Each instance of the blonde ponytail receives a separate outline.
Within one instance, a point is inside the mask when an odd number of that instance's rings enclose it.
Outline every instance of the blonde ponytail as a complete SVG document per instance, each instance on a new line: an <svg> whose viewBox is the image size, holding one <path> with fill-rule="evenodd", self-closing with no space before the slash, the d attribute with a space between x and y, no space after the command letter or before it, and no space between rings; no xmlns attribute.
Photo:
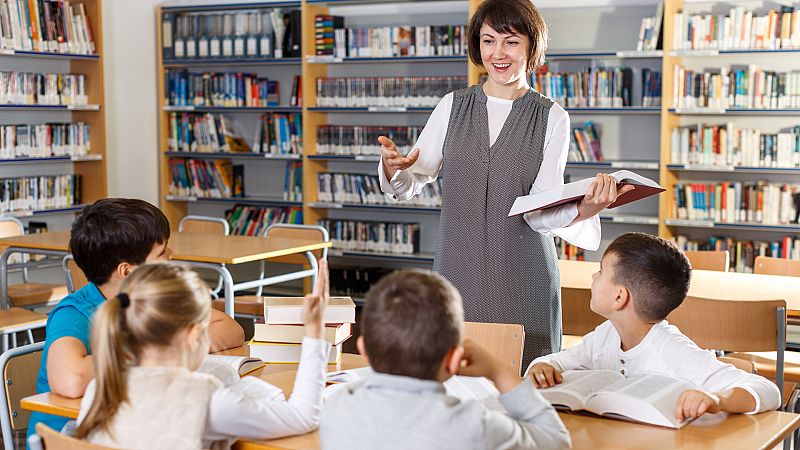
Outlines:
<svg viewBox="0 0 800 450"><path fill-rule="evenodd" d="M96 313L93 320L91 340L96 387L95 396L87 414L75 432L76 437L83 439L97 429L112 434L110 425L121 405L128 400L127 378L130 368L136 364L143 348L150 346L168 346L179 331L194 324L208 323L210 316L210 294L207 286L196 273L185 267L171 263L158 263L140 266L124 281L120 295L105 302Z"/></svg>

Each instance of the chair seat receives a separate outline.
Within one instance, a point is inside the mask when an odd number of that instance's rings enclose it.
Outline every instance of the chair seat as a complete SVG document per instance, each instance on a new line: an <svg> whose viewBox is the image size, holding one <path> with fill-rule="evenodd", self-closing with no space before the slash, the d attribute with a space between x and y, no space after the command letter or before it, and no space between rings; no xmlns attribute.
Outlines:
<svg viewBox="0 0 800 450"><path fill-rule="evenodd" d="M257 296L236 296L234 299L234 314L238 315L259 316L263 316L264 314L263 297ZM225 304L223 299L213 300L213 307L221 311L225 310L224 306Z"/></svg>
<svg viewBox="0 0 800 450"><path fill-rule="evenodd" d="M47 316L26 309L15 307L3 310L0 310L0 334L6 334L36 328L45 327L47 320Z"/></svg>
<svg viewBox="0 0 800 450"><path fill-rule="evenodd" d="M737 358L753 362L758 374L773 380L775 379L777 354L776 352L737 352L724 355L727 357ZM786 382L800 383L800 352L785 351L784 356L784 374Z"/></svg>
<svg viewBox="0 0 800 450"><path fill-rule="evenodd" d="M9 286L8 291L9 299L12 305L18 307L27 307L55 302L59 301L69 294L65 285L37 283L23 283Z"/></svg>
<svg viewBox="0 0 800 450"><path fill-rule="evenodd" d="M577 345L582 342L583 336L575 335L570 335L564 334L566 335L562 335L562 339L561 350L565 350L569 348Z"/></svg>

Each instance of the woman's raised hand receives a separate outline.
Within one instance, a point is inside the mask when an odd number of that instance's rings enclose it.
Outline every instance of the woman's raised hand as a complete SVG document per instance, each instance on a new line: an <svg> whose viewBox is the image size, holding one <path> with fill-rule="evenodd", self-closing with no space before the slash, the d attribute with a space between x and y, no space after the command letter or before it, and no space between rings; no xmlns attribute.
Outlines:
<svg viewBox="0 0 800 450"><path fill-rule="evenodd" d="M378 139L381 145L383 167L387 180L391 180L395 173L399 170L405 170L412 166L418 159L420 152L419 148L415 149L406 156L401 154L392 140L385 136L380 136Z"/></svg>

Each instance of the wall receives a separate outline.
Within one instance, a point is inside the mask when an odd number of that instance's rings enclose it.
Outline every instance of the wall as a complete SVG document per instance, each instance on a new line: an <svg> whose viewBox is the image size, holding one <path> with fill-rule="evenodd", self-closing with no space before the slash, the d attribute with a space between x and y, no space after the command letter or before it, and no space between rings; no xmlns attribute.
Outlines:
<svg viewBox="0 0 800 450"><path fill-rule="evenodd" d="M109 196L119 196L139 198L158 204L157 118L156 79L155 8L161 0L103 0L103 18L105 87Z"/></svg>

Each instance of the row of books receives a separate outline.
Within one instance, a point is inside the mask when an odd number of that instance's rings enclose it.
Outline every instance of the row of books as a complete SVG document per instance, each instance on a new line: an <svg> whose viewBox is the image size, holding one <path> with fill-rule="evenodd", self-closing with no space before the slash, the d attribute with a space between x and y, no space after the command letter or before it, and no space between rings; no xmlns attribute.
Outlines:
<svg viewBox="0 0 800 450"><path fill-rule="evenodd" d="M416 143L423 127L396 126L356 126L322 125L317 128L317 154L342 155L372 155L377 156L381 155L381 145L377 140L379 136L386 136L392 139L400 152L406 154L412 150L412 146Z"/></svg>
<svg viewBox="0 0 800 450"><path fill-rule="evenodd" d="M679 219L702 220L729 223L753 223L769 225L798 224L797 203L800 199L800 185L769 183L765 181L757 182L744 182L679 183L674 186L674 217Z"/></svg>
<svg viewBox="0 0 800 450"><path fill-rule="evenodd" d="M419 252L419 245L420 223L405 223L364 221L320 219L317 224L328 229L334 247L338 249L398 254L411 254Z"/></svg>
<svg viewBox="0 0 800 450"><path fill-rule="evenodd" d="M255 107L278 106L280 101L278 81L260 77L254 74L245 74L241 72L209 73L191 73L184 69L169 69L166 74L167 100L169 106L230 107Z"/></svg>
<svg viewBox="0 0 800 450"><path fill-rule="evenodd" d="M94 54L96 50L89 19L83 3L66 0L0 0L0 35L2 35L2 48L11 50L82 54Z"/></svg>
<svg viewBox="0 0 800 450"><path fill-rule="evenodd" d="M467 87L467 78L463 76L440 76L438 77L357 77L317 78L317 105L323 107L434 107L444 95L455 90Z"/></svg>
<svg viewBox="0 0 800 450"><path fill-rule="evenodd" d="M298 161L290 161L286 163L284 180L283 200L290 201L302 202L302 162Z"/></svg>
<svg viewBox="0 0 800 450"><path fill-rule="evenodd" d="M266 58L300 57L302 35L300 25L300 10L264 9L221 14L175 14L168 12L162 14L163 59L171 59Z"/></svg>
<svg viewBox="0 0 800 450"><path fill-rule="evenodd" d="M729 68L707 69L702 72L689 70L680 65L676 65L674 71L675 90L672 105L677 108L740 108L761 109L800 108L800 71L782 72L761 70L758 66L752 64L745 66L733 66Z"/></svg>
<svg viewBox="0 0 800 450"><path fill-rule="evenodd" d="M274 224L303 224L302 208L278 208L260 207L245 205L235 205L233 208L225 212L225 218L230 225L230 235L258 236L262 236L268 227Z"/></svg>
<svg viewBox="0 0 800 450"><path fill-rule="evenodd" d="M366 297L373 284L377 283L381 278L391 272L391 270L379 267L339 266L330 266L330 283L332 295L340 295L364 298Z"/></svg>
<svg viewBox="0 0 800 450"><path fill-rule="evenodd" d="M662 47L661 43L662 37L662 23L664 6L664 2L659 2L655 16L643 18L641 24L640 31L636 47L637 51L653 51Z"/></svg>
<svg viewBox="0 0 800 450"><path fill-rule="evenodd" d="M0 179L0 213L5 213L25 211L65 208L80 204L81 182L81 175L56 175L8 178Z"/></svg>
<svg viewBox="0 0 800 450"><path fill-rule="evenodd" d="M678 246L684 250L705 250L728 251L730 260L730 270L746 273L753 273L755 257L764 256L800 260L800 239L787 236L777 241L761 241L739 240L730 237L718 236L711 237L707 240L693 240L683 235L678 235L675 240Z"/></svg>
<svg viewBox="0 0 800 450"><path fill-rule="evenodd" d="M88 101L84 74L37 73L5 71L0 73L0 103L5 104L34 105L86 105Z"/></svg>
<svg viewBox="0 0 800 450"><path fill-rule="evenodd" d="M33 125L29 124L21 125L0 125L0 158L5 159L28 157L77 156L88 155L91 149L90 126L82 122L75 123L53 123Z"/></svg>
<svg viewBox="0 0 800 450"><path fill-rule="evenodd" d="M569 108L592 107L599 107L616 108L632 106L633 73L632 69L616 67L604 68L589 68L574 72L550 72L548 66L544 65L532 77L531 83L534 89L564 106ZM660 106L661 90L660 72L642 68L643 85L642 90L642 106Z"/></svg>
<svg viewBox="0 0 800 450"><path fill-rule="evenodd" d="M255 138L252 146L247 142L237 122L222 114L178 113L171 113L168 122L169 129L168 150L197 153L220 152L249 152L271 154L302 154L302 130L301 113L267 113L260 116L256 127Z"/></svg>
<svg viewBox="0 0 800 450"><path fill-rule="evenodd" d="M382 205L395 204L381 191L378 177L374 175L334 173L319 173L318 178L318 198L320 202L334 202L360 204ZM434 182L426 184L422 191L410 200L404 201L402 205L409 205L433 207L441 206L441 196L442 188L440 178Z"/></svg>
<svg viewBox="0 0 800 450"><path fill-rule="evenodd" d="M701 50L714 49L718 50L800 48L800 12L796 7L789 5L782 5L779 10L772 9L760 14L741 6L731 7L728 14L688 14L685 10L675 14L673 48L681 50Z"/></svg>
<svg viewBox="0 0 800 450"><path fill-rule="evenodd" d="M671 135L671 161L676 164L715 165L787 168L800 167L800 125L778 133L765 133L759 128L739 128L733 122L721 125L698 124L694 126L673 128Z"/></svg>
<svg viewBox="0 0 800 450"><path fill-rule="evenodd" d="M437 25L429 26L344 28L344 17L336 16L316 16L315 24L316 40L316 54L322 56L349 57L387 57L410 56L439 56L466 55L467 48L466 35L466 25Z"/></svg>
<svg viewBox="0 0 800 450"><path fill-rule="evenodd" d="M302 352L302 343L305 333L302 319L304 304L304 297L281 298L277 297L264 297L264 323L255 323L253 339L248 344L251 356L268 363L278 364L285 363L299 363ZM352 325L355 321L355 305L350 297L331 297L322 320L326 324L323 338L332 344L328 358L328 364L340 363L343 343L352 336Z"/></svg>
<svg viewBox="0 0 800 450"><path fill-rule="evenodd" d="M601 147L600 135L593 121L587 121L572 128L570 138L570 143L568 155L568 161L575 162L591 162L604 160Z"/></svg>
<svg viewBox="0 0 800 450"><path fill-rule="evenodd" d="M271 113L260 116L257 126L253 149L256 153L279 154L283 155L292 154L298 155L303 153L302 113Z"/></svg>
<svg viewBox="0 0 800 450"><path fill-rule="evenodd" d="M178 196L190 196L208 198L244 197L244 166L240 165L234 166L230 160L221 159L212 161L170 158L168 162L171 178L168 194Z"/></svg>
<svg viewBox="0 0 800 450"><path fill-rule="evenodd" d="M562 260L570 260L585 261L585 251L581 248L574 245L559 237L555 237L554 240L556 250L558 254L558 258Z"/></svg>

